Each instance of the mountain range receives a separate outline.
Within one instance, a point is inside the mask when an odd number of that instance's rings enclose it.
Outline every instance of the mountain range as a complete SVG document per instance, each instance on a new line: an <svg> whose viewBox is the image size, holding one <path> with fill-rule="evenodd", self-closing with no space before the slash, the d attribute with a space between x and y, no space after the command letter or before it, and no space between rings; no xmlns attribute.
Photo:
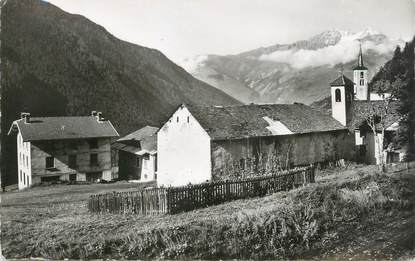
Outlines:
<svg viewBox="0 0 415 261"><path fill-rule="evenodd" d="M321 100L329 95L329 83L338 76L340 71L351 77L352 70L356 63L360 41L364 54L365 66L369 68L369 76L373 76L382 65L391 58L396 45L403 44L403 41L390 39L386 36L371 29L355 33L338 30L329 30L314 36L307 40L303 40L288 44L277 44L268 47L264 47L234 55L203 55L186 60L187 70L197 78L210 84L245 103L285 103L300 102L308 104Z"/></svg>
<svg viewBox="0 0 415 261"><path fill-rule="evenodd" d="M183 69L171 61L159 51L120 40L109 33L106 29L82 16L67 13L49 3L38 0L9 0L4 8L2 16L2 37L3 87L7 90L3 94L3 114L6 125L16 118L23 109L39 116L50 115L86 115L92 110L102 111L123 134L145 125L158 125L181 103L209 105L235 104L239 102L224 93L193 77ZM9 100L14 100L13 105Z"/></svg>
<svg viewBox="0 0 415 261"><path fill-rule="evenodd" d="M3 155L2 173L7 172L4 165L15 165L15 140L6 136L12 121L18 119L22 111L30 112L34 116L88 115L92 110L102 111L104 116L111 121L122 136L146 125L160 126L180 103L203 105L228 105L241 103L223 92L195 78L170 60L160 51L119 40L101 26L80 15L67 13L51 4L40 0L9 0L2 9L1 26L1 72L2 100L1 104L2 120L1 130Z"/></svg>

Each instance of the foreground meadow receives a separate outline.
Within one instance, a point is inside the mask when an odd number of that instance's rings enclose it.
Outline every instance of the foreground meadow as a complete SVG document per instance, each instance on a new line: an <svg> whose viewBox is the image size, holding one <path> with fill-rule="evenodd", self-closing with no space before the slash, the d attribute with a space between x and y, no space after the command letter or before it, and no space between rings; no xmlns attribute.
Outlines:
<svg viewBox="0 0 415 261"><path fill-rule="evenodd" d="M90 194L118 190L133 190L143 185L126 183L83 185L59 185L35 188L20 192L2 193L2 242L3 254L9 258L41 257L54 259L73 258L127 258L132 259L155 258L181 258L186 257L204 259L227 258L254 259L305 258L348 260L376 259L393 260L415 256L415 170L384 174L378 172L373 166L329 170L319 173L316 183L287 192L281 192L260 198L240 200L180 214L152 217L132 215L90 214L86 208L86 200Z"/></svg>

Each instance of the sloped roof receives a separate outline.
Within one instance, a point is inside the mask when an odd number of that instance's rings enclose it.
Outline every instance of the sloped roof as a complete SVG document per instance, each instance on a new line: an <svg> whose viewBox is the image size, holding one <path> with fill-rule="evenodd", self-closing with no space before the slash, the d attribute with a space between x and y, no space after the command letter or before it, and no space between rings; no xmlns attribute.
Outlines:
<svg viewBox="0 0 415 261"><path fill-rule="evenodd" d="M157 133L157 132L159 128L150 126L146 126L125 136L117 140L117 141L134 140L139 141L150 136L152 136Z"/></svg>
<svg viewBox="0 0 415 261"><path fill-rule="evenodd" d="M31 117L28 124L24 119L14 121L9 132L15 127L17 127L21 134L24 141L58 140L65 139L78 139L91 138L114 137L118 137L119 135L109 120L98 121L95 116L72 116L68 117Z"/></svg>
<svg viewBox="0 0 415 261"><path fill-rule="evenodd" d="M349 85L354 86L354 82L348 78L344 75L343 74L341 75L329 84L331 85L329 86L344 86Z"/></svg>
<svg viewBox="0 0 415 261"><path fill-rule="evenodd" d="M364 66L363 61L363 57L361 45L360 44L360 48L358 58L358 63L356 67L355 66L353 70L369 70Z"/></svg>
<svg viewBox="0 0 415 261"><path fill-rule="evenodd" d="M322 113L303 104L294 103L296 104L273 104L255 105L257 104L234 106L186 106L192 114L206 131L212 139L220 140L225 139L234 139L250 137L267 136L276 136L269 129L270 125L266 119L267 117L284 125L290 131L294 134L340 130L347 129L330 116Z"/></svg>
<svg viewBox="0 0 415 261"><path fill-rule="evenodd" d="M353 70L368 70L367 67L363 66L364 65L360 66L359 65L355 67L354 66Z"/></svg>
<svg viewBox="0 0 415 261"><path fill-rule="evenodd" d="M146 126L117 140L117 142L113 144L113 148L137 154L154 153L157 151L157 132L160 128L150 126Z"/></svg>

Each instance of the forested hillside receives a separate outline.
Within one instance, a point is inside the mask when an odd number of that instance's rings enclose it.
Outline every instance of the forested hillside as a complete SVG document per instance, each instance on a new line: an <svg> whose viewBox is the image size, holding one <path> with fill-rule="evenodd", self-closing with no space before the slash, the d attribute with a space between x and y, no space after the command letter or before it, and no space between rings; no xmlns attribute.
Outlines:
<svg viewBox="0 0 415 261"><path fill-rule="evenodd" d="M387 92L394 93L399 103L398 112L400 116L400 127L398 133L397 141L398 145L405 145L408 149L408 160L412 160L415 159L415 82L414 78L415 64L414 46L415 48L415 36L412 41L407 43L402 51L400 47L396 48L393 58L385 64L373 78L369 86L373 92L379 92L377 93Z"/></svg>
<svg viewBox="0 0 415 261"><path fill-rule="evenodd" d="M27 111L36 116L87 115L92 110L102 111L104 116L111 121L122 135L146 125L159 125L181 103L209 105L237 104L237 101L224 93L195 78L171 61L159 51L119 40L103 28L82 16L69 14L46 2L39 0L9 0L2 10L2 69L2 131L3 149L13 156L14 142L4 140L11 122L19 117L21 111ZM13 159L9 158L6 162L14 165Z"/></svg>

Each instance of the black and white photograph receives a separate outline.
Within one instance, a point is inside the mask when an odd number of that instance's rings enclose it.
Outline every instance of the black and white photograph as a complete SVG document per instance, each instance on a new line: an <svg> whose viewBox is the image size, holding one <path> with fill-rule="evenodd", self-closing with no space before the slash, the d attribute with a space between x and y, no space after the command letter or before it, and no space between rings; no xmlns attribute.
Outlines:
<svg viewBox="0 0 415 261"><path fill-rule="evenodd" d="M0 7L0 140L0 260L260 260L415 261L415 0L61 0L0 0Z"/></svg>

